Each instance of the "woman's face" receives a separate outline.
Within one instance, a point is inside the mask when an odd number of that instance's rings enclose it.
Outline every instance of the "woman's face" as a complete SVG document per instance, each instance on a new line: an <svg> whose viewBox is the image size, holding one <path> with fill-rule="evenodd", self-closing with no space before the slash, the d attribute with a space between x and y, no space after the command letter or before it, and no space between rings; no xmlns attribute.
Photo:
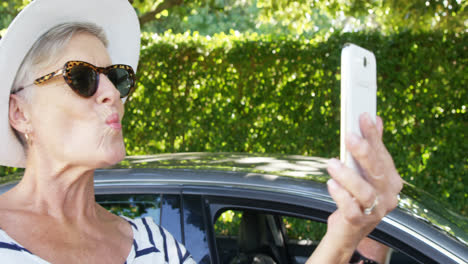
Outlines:
<svg viewBox="0 0 468 264"><path fill-rule="evenodd" d="M115 164L125 157L125 149L121 126L121 122L124 112L123 104L118 91L105 75L101 74L97 91L91 98L84 98L75 93L65 82L63 78L59 77L47 82L43 85L35 86L31 106L31 116L33 145L39 155L49 158L63 166L82 166L92 168L97 168ZM76 60L88 62L96 66L103 67L111 65L111 60L106 48L98 38L92 35L83 33L73 36L56 64L48 68L41 69L36 73L38 77L60 69L68 61Z"/></svg>

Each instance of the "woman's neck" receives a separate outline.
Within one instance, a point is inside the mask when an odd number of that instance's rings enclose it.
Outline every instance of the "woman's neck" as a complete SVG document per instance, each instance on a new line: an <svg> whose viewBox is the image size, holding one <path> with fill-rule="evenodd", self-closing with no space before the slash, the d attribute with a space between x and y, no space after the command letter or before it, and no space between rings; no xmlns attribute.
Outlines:
<svg viewBox="0 0 468 264"><path fill-rule="evenodd" d="M28 163L23 178L17 186L11 190L12 197L16 203L20 203L22 209L31 211L33 213L50 216L55 218L59 221L76 222L91 221L98 217L94 194L94 170L87 168L43 160L36 161L28 159Z"/></svg>

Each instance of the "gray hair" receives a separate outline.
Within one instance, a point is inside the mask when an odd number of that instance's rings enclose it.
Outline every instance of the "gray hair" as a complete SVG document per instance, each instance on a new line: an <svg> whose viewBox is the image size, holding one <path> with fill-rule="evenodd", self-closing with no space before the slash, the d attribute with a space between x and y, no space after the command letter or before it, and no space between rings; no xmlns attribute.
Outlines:
<svg viewBox="0 0 468 264"><path fill-rule="evenodd" d="M22 86L31 84L35 79L41 76L34 76L38 73L33 69L38 69L51 66L60 58L60 54L73 36L79 33L86 33L94 35L101 40L107 48L108 41L102 28L92 23L80 22L70 22L57 25L51 29L39 38L32 47L24 59L18 71L11 91L14 92L21 88Z"/></svg>
<svg viewBox="0 0 468 264"><path fill-rule="evenodd" d="M107 47L109 44L103 29L95 24L84 22L70 22L66 23L60 24L52 28L40 37L31 48L25 57L16 75L12 88L12 93L18 91L21 87L33 83L36 78L41 77L36 75L38 71L36 69L48 67L56 63L59 59L66 46L74 35L80 33L87 33L96 36ZM31 102L33 94L35 89L28 88L22 91L20 96L24 98L27 102ZM14 130L16 135L24 147L28 146L26 145L23 135L19 135L18 131Z"/></svg>

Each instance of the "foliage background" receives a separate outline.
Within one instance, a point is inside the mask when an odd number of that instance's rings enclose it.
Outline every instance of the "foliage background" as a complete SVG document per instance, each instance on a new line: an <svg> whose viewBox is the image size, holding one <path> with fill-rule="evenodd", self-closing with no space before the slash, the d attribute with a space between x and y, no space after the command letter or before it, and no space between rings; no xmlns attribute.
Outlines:
<svg viewBox="0 0 468 264"><path fill-rule="evenodd" d="M378 63L378 109L385 122L384 140L405 180L427 190L451 204L459 212L468 216L468 168L467 113L467 40L466 35L468 23L467 1L449 0L406 1L315 0L290 1L286 0L164 0L154 1L136 0L131 2L139 15L144 33L139 72L139 88L127 105L127 111L124 123L128 155L168 152L197 151L219 151L262 152L314 155L329 157L339 156L339 58L342 45L346 42L352 42L375 51ZM8 0L0 3L0 35L12 19L31 0ZM0 167L0 175L6 175L17 169Z"/></svg>
<svg viewBox="0 0 468 264"><path fill-rule="evenodd" d="M210 38L186 34L157 36L151 35L145 36L140 63L139 88L128 103L124 124L128 154L195 151L221 151L282 153L332 157L339 156L340 80L340 52L344 43L352 42L374 51L378 62L378 113L385 121L384 140L401 173L406 180L448 201L461 212L466 213L468 154L466 105L467 99L467 59L466 44L468 40L465 34L447 34L433 32L416 34L402 33L385 36L378 33L333 34L325 41L256 35L221 35Z"/></svg>

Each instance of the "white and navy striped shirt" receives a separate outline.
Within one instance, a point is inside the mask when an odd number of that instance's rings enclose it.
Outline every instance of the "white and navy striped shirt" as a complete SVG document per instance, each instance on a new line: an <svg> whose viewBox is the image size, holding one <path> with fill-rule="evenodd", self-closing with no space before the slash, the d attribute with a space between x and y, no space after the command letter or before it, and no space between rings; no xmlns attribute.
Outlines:
<svg viewBox="0 0 468 264"><path fill-rule="evenodd" d="M189 264L196 263L182 244L176 241L170 233L155 223L150 216L145 218L131 219L125 218L132 226L134 240L132 248L125 262L127 264L171 263L184 264ZM0 262L3 264L19 263L32 264L50 264L50 263L33 254L18 243L9 236L4 231L0 229Z"/></svg>

